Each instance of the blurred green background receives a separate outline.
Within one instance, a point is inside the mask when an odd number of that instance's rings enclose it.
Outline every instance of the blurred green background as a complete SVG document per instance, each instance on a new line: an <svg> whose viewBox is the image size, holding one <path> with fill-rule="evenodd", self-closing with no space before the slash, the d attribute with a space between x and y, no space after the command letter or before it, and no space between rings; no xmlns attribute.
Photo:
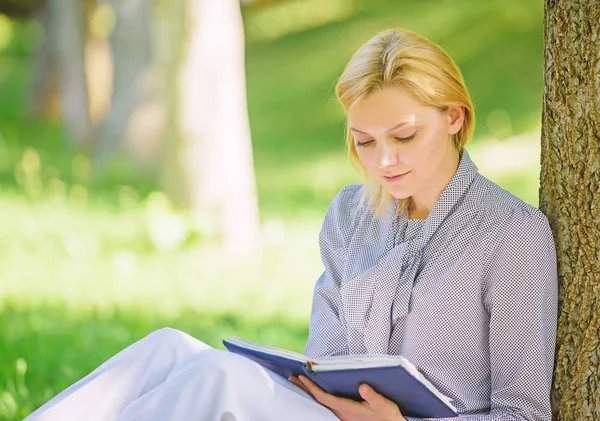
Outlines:
<svg viewBox="0 0 600 421"><path fill-rule="evenodd" d="M101 178L92 178L89 159L69 145L58 120L31 118L22 110L31 84L31 62L39 29L32 21L19 22L0 15L0 420L20 419L113 354L153 330L165 326L181 329L214 346L230 335L302 352L306 335L313 286L322 269L317 239L321 221L329 201L343 185L361 181L346 159L343 140L344 116L333 95L334 82L354 50L379 30L402 26L428 37L445 48L460 66L476 107L477 131L468 149L481 172L527 202L537 206L541 101L542 95L543 3L514 0L353 1L269 1L260 7L244 5L247 93L264 248L262 258L232 262L222 256L219 248L207 234L211 223L174 210L151 171L140 171L125 159L117 160Z"/></svg>

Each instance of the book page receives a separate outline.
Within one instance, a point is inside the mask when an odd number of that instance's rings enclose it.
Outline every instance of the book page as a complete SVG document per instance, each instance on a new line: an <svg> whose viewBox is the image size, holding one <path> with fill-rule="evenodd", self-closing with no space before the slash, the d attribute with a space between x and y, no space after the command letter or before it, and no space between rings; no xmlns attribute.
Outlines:
<svg viewBox="0 0 600 421"><path fill-rule="evenodd" d="M303 355L296 352L274 347L258 344L234 336L225 340L232 344L236 345L240 347L253 350L267 354L271 355L278 356L292 360L305 363L307 362L307 357Z"/></svg>

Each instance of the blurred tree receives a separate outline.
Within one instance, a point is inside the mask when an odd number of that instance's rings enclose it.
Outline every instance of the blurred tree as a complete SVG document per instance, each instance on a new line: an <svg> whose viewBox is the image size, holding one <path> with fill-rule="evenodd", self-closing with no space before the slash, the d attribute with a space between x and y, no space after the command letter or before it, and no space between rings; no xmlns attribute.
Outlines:
<svg viewBox="0 0 600 421"><path fill-rule="evenodd" d="M79 0L47 0L43 3L30 0L20 5L43 5L38 9L32 9L31 13L36 14L39 19L43 32L38 45L38 49L34 61L34 77L30 108L34 113L42 114L49 108L48 104L52 101L53 92L56 87L62 121L71 138L79 147L90 141L91 123L89 113L88 91L86 82L84 49L86 36L85 24L86 20L85 9L86 3ZM25 13L24 7L21 12Z"/></svg>
<svg viewBox="0 0 600 421"><path fill-rule="evenodd" d="M155 129L154 125L160 118L149 117L147 111L156 109L150 105L156 100L157 78L153 67L152 40L153 33L152 22L152 2L148 0L111 0L110 4L115 16L115 26L110 36L110 47L113 65L112 92L108 114L95 130L93 159L96 171L101 171L116 151L131 144L144 145L157 143L147 139L161 133L160 128ZM144 153L142 147L130 156L137 157ZM152 126L154 130L144 130L143 126Z"/></svg>
<svg viewBox="0 0 600 421"><path fill-rule="evenodd" d="M47 0L48 19L47 34L50 41L51 54L57 74L62 121L69 132L73 140L79 144L89 141L91 126L85 70L84 56L85 38L85 3L80 0Z"/></svg>
<svg viewBox="0 0 600 421"><path fill-rule="evenodd" d="M146 154L146 159L160 161L162 186L176 204L202 214L213 220L221 234L225 250L231 255L254 254L259 248L259 220L245 87L244 37L239 0L174 2L161 0L104 0L103 5L110 5L116 23L110 34L110 48L112 55L112 94L107 114L94 130L92 154L97 176L118 150L127 149L135 156ZM62 119L72 138L81 143L90 139L90 111L85 71L86 21L97 0L47 0L38 17L44 29L37 52L31 109L42 114L58 87ZM157 152L162 137L163 154ZM37 11L32 7L30 14Z"/></svg>
<svg viewBox="0 0 600 421"><path fill-rule="evenodd" d="M29 18L35 17L38 11L43 7L45 0L0 0L0 13L4 14L14 19L18 19Z"/></svg>
<svg viewBox="0 0 600 421"><path fill-rule="evenodd" d="M33 17L38 20L42 32L39 37L35 54L33 58L33 78L29 95L29 102L28 106L29 112L35 115L49 117L52 113L53 102L57 101L56 96L58 95L56 83L56 72L52 65L51 43L47 34L49 30L49 14L44 1L37 10L33 11L34 15Z"/></svg>
<svg viewBox="0 0 600 421"><path fill-rule="evenodd" d="M600 4L596 2L583 2L567 0L545 0L545 55L544 59L545 89L543 109L541 187L540 192L540 207L548 217L553 228L557 247L559 274L559 313L556 362L552 395L554 420L600 420L600 225L600 96L600 51L598 47L600 36Z"/></svg>
<svg viewBox="0 0 600 421"><path fill-rule="evenodd" d="M167 138L162 183L171 196L188 205L193 209L216 217L226 251L231 255L254 254L259 248L259 218L245 87L244 38L239 0L187 0L186 42L182 52L181 66L176 69L178 85L173 107L178 110L176 133Z"/></svg>

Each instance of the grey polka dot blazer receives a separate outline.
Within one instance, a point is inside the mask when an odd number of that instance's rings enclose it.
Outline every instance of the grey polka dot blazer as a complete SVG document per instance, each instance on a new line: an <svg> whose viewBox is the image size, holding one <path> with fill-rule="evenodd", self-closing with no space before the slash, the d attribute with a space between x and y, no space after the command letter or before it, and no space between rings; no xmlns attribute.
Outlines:
<svg viewBox="0 0 600 421"><path fill-rule="evenodd" d="M349 185L341 190L329 207L320 234L321 254L325 269L315 286L308 341L305 352L309 356L356 354L401 354L408 358L443 393L451 398L463 420L473 421L528 420L551 420L550 393L554 359L557 312L557 282L556 255L552 234L546 218L539 210L525 203L479 174L467 151L462 151L459 167L426 220L410 220L405 212L398 215L395 205L383 219L375 217L366 203L361 203L363 185Z"/></svg>

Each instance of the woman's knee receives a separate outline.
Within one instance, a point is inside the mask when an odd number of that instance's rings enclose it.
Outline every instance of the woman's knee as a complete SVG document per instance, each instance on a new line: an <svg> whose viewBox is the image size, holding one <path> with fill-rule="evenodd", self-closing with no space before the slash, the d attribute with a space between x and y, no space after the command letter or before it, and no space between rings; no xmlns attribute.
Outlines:
<svg viewBox="0 0 600 421"><path fill-rule="evenodd" d="M197 351L211 349L211 347L182 331L168 327L164 327L154 331L147 335L147 339L155 342L161 346L172 347L176 349L183 349Z"/></svg>
<svg viewBox="0 0 600 421"><path fill-rule="evenodd" d="M177 340L179 338L183 335L185 335L185 333L179 330L169 327L164 327L153 331L147 335L147 337L163 341Z"/></svg>

